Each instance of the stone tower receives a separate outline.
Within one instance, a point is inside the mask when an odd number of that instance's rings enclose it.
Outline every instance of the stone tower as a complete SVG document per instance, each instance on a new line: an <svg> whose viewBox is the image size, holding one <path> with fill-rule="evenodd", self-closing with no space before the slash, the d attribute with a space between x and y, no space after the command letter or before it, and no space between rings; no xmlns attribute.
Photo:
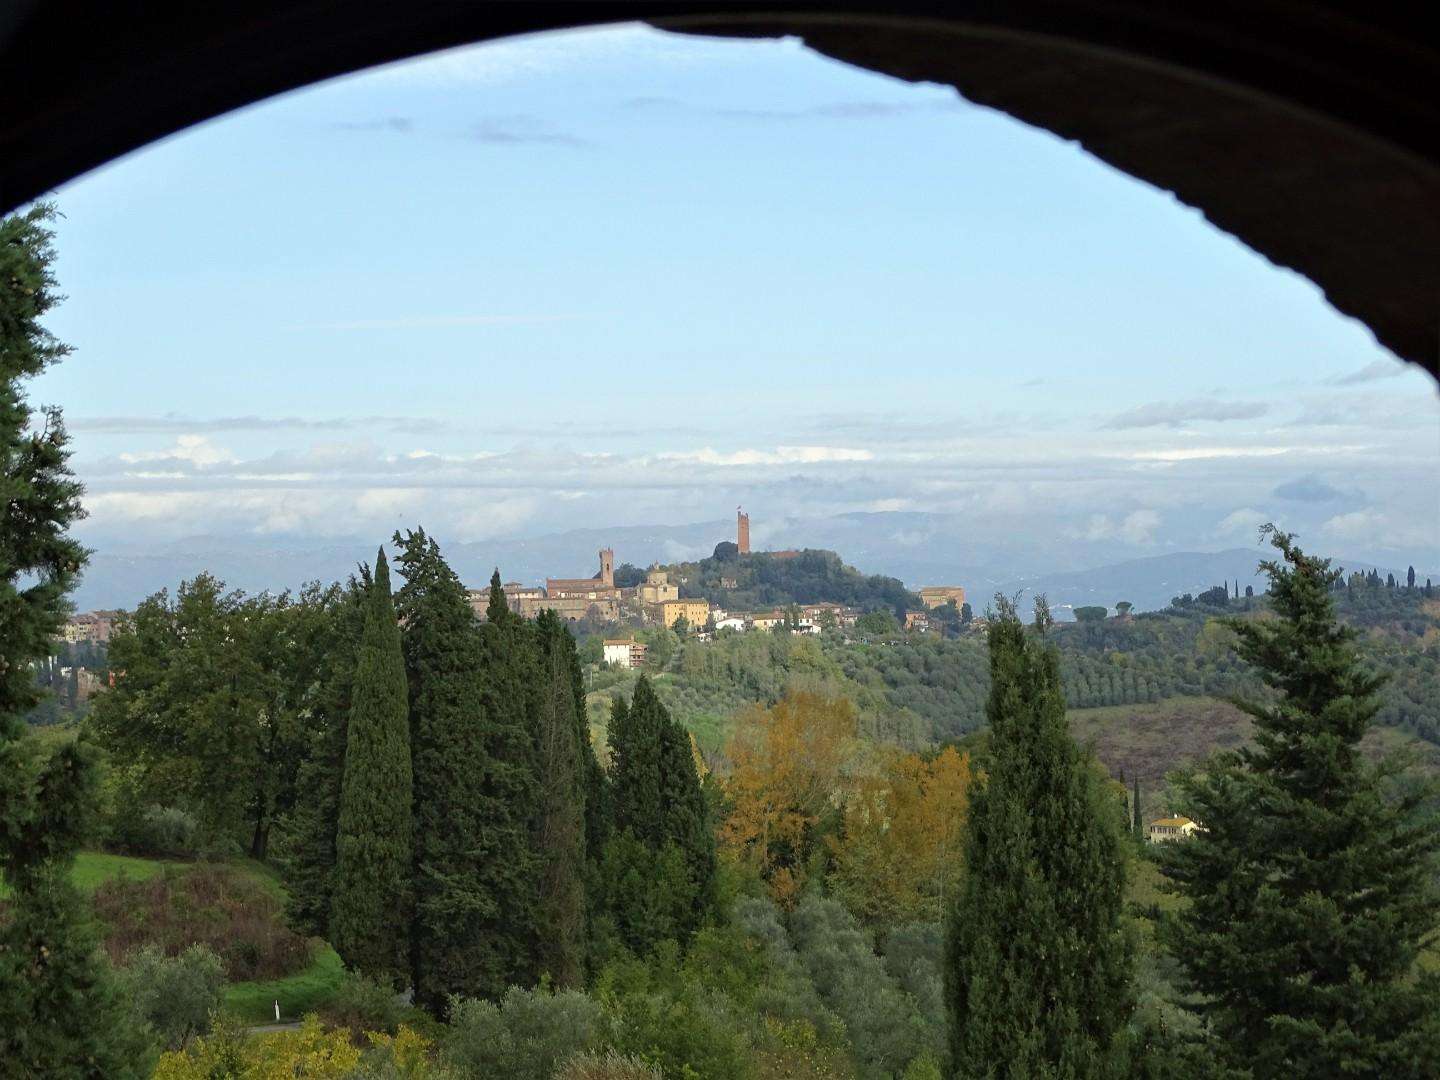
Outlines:
<svg viewBox="0 0 1440 1080"><path fill-rule="evenodd" d="M740 554L750 554L749 515L737 507L737 544Z"/></svg>
<svg viewBox="0 0 1440 1080"><path fill-rule="evenodd" d="M600 578L603 585L607 587L614 587L613 549L607 548L599 550L600 568Z"/></svg>

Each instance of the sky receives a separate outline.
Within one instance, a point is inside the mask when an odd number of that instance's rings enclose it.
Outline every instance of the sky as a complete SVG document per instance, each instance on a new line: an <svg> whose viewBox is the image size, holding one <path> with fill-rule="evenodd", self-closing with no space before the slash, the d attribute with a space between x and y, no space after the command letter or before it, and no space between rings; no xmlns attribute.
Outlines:
<svg viewBox="0 0 1440 1080"><path fill-rule="evenodd" d="M31 400L65 408L89 515L79 534L98 551L167 543L198 535L296 541L380 536L419 523L446 540L474 541L601 525L675 524L724 518L742 503L757 522L874 511L948 512L966 524L954 543L1001 549L1024 533L1119 557L1252 545L1257 524L1274 519L1322 548L1385 564L1440 568L1440 405L1429 376L1403 366L1300 276L1274 267L1167 194L1120 174L1059 138L962 101L950 87L903 83L815 55L793 40L726 41L626 26L507 39L360 73L259 103L136 152L59 189L58 274L66 300L49 325L76 353L34 383Z"/></svg>

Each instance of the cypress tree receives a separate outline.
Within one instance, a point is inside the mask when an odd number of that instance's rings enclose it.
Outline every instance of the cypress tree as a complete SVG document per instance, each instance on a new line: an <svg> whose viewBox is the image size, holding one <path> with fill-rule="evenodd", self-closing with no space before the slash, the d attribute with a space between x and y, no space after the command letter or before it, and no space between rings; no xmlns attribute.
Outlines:
<svg viewBox="0 0 1440 1080"><path fill-rule="evenodd" d="M1440 977L1418 971L1419 954L1440 927L1435 872L1440 833L1423 809L1435 789L1404 784L1399 761L1367 766L1357 746L1380 708L1376 693L1384 681L1365 671L1356 648L1357 631L1338 622L1329 588L1338 576L1328 561L1305 555L1288 534L1266 527L1282 559L1260 564L1269 579L1273 620L1231 623L1240 657L1256 668L1274 695L1241 705L1255 721L1255 747L1219 756L1184 785L1190 811L1205 829L1187 843L1166 845L1164 871L1188 902L1185 914L1162 923L1162 938L1182 965L1216 1040L1215 1053L1257 1078L1359 1076L1395 1078L1440 1076Z"/></svg>
<svg viewBox="0 0 1440 1080"><path fill-rule="evenodd" d="M348 967L380 980L405 980L409 978L408 935L411 908L412 836L412 775L406 675L384 548L379 551L366 603L365 623L357 660L338 816L330 925L333 945Z"/></svg>
<svg viewBox="0 0 1440 1080"><path fill-rule="evenodd" d="M363 632L371 579L368 567L361 566L359 579L352 576L345 587L336 587L326 601L325 617L328 625L308 712L311 725L304 756L297 770L295 805L279 827L278 860L286 886L286 917L291 926L302 935L329 938L336 840L349 719L360 639Z"/></svg>
<svg viewBox="0 0 1440 1080"><path fill-rule="evenodd" d="M606 872L607 886L614 890L618 881L634 876L631 839L651 852L655 889L668 893L681 892L661 906L678 912L675 928L682 935L699 927L712 903L716 862L713 830L705 797L697 773L688 732L671 718L645 676L640 677L628 707L618 699L613 708L610 730L611 764L609 791L614 834L607 845L607 855L626 864L622 874L612 865ZM627 914L618 908L618 897L609 897L615 923L627 926ZM670 861L672 849L683 871L678 877ZM656 942L628 942L640 952Z"/></svg>
<svg viewBox="0 0 1440 1080"><path fill-rule="evenodd" d="M69 876L75 854L91 822L97 785L96 764L86 741L72 742L46 752L29 741L21 718L41 700L31 664L47 658L68 609L67 597L85 561L86 552L66 531L81 515L81 487L69 469L69 441L58 410L46 410L40 431L31 430L32 415L21 385L69 353L39 322L56 301L50 206L44 205L0 221L0 879L12 890L0 926L0 1069L28 1076L98 1076L126 1078L148 1075L148 1050L126 1022L125 1010Z"/></svg>
<svg viewBox="0 0 1440 1080"><path fill-rule="evenodd" d="M539 929L537 923L537 896L540 867L533 844L540 803L539 759L535 733L540 685L539 653L532 627L510 610L497 572L492 576L486 620L479 629L485 755L488 763L485 787L485 889L493 904L481 923L486 950L481 967L471 980L477 996L498 997L511 985L531 985L539 979Z"/></svg>
<svg viewBox="0 0 1440 1080"><path fill-rule="evenodd" d="M674 844L683 856L691 888L691 900L688 916L682 923L682 930L688 932L698 929L710 911L715 901L716 848L715 833L708 804L696 769L694 748L688 730L671 718L656 697L654 707L660 709L665 721L661 729L660 765L661 797L665 813L665 842Z"/></svg>
<svg viewBox="0 0 1440 1080"><path fill-rule="evenodd" d="M577 708L584 708L576 695L576 681L580 675L574 638L555 613L546 610L536 619L535 632L540 644L542 685L536 726L540 772L539 811L534 845L540 862L537 920L538 968L562 988L582 985L586 936L586 796L589 779L585 752L589 732L577 719Z"/></svg>
<svg viewBox="0 0 1440 1080"><path fill-rule="evenodd" d="M1143 841L1145 837L1143 822L1139 781L1138 776L1134 782L1132 805L1132 830L1135 837L1138 841Z"/></svg>
<svg viewBox="0 0 1440 1080"><path fill-rule="evenodd" d="M409 689L414 791L414 913L411 960L416 1001L438 1014L450 995L497 997L522 970L515 959L517 935L528 941L534 906L529 887L525 805L514 805L504 781L511 764L493 758L495 726L504 722L486 680L497 659L487 655L464 586L445 561L434 539L419 530L395 536L404 583L397 596Z"/></svg>
<svg viewBox="0 0 1440 1080"><path fill-rule="evenodd" d="M990 724L990 760L987 775L972 798L965 853L966 874L948 923L945 968L952 1074L957 1077L1103 1077L1120 1075L1126 1065L1126 1025L1132 1012L1132 943L1121 922L1125 874L1121 817L1115 800L1105 795L1097 769L1068 733L1056 651L1042 640L1048 614L1040 604L1036 623L1042 633L1029 639L1009 602L999 596L999 613L988 629L992 685L986 713Z"/></svg>
<svg viewBox="0 0 1440 1080"><path fill-rule="evenodd" d="M642 675L638 681L630 704L618 697L614 702L609 726L610 768L609 774L612 823L615 832L628 830L652 848L660 847L664 841L660 780L660 754L662 713L648 679Z"/></svg>

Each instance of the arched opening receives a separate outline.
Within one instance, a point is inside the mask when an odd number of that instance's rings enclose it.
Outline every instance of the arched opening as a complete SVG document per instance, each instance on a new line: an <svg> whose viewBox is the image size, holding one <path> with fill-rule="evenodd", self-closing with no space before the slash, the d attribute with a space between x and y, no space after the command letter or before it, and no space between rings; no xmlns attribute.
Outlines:
<svg viewBox="0 0 1440 1080"><path fill-rule="evenodd" d="M784 943L788 933L808 969L790 983L765 984L772 1001L788 1002L803 991L806 1007L816 1001L841 1018L818 1042L816 1034L831 1020L819 1007L793 1031L765 1026L783 1016L758 1010L734 1024L728 1014L703 1030L723 1033L744 1026L749 1049L807 1054L808 1045L822 1064L826 1053L853 1054L855 1061L887 1074L937 1076L944 1050L938 919L955 869L955 823L962 814L970 775L965 753L989 751L969 740L985 716L981 674L986 645L965 590L952 582L955 549L977 546L983 518L994 533L986 542L1014 557L1027 543L1039 506L1051 510L1039 538L1089 546L1090 552L1250 534L1276 504L1325 536L1327 550L1386 531L1385 539L1433 549L1433 531L1407 511L1427 506L1431 448L1423 442L1428 413L1362 404L1373 383L1396 373L1391 357L1381 356L1355 325L1327 327L1357 358L1307 357L1299 346L1282 357L1264 346L1275 342L1246 342L1225 364L1227 321L1189 321L1179 337L1205 343L1196 353L1212 382L1200 383L1174 362L1175 345L1159 329L1179 308L1163 309L1163 290L1126 298L1125 328L1158 348L1105 355L1094 329L1108 297L1078 280L1104 266L1067 252L1072 290L1052 289L1044 240L1029 219L1041 203L1017 169L1004 190L993 233L970 221L972 245L985 259L971 261L956 308L970 305L957 348L957 327L936 319L947 298L942 236L959 234L942 208L953 193L944 184L960 175L927 173L894 152L901 142L871 135L861 153L843 159L847 193L816 183L808 193L815 198L765 208L766 191L729 151L743 142L731 132L709 158L672 152L665 161L688 166L694 187L652 213L649 235L624 237L648 251L642 271L620 264L614 234L647 219L633 212L607 215L597 203L565 202L581 185L603 192L621 210L667 202L662 184L647 184L650 174L626 176L596 153L597 139L557 123L555 117L511 110L509 105L469 119L464 131L444 133L497 151L480 165L490 182L530 192L545 179L502 162L499 148L553 153L566 180L535 201L495 200L484 206L492 225L490 236L453 228L448 235L416 243L417 226L429 209L400 164L341 147L341 139L409 139L432 128L404 109L339 112L299 126L293 147L315 157L329 155L332 170L363 179L327 199L328 221L301 220L321 205L297 197L271 212L234 198L246 181L245 170L274 168L268 181L289 195L290 164L253 151L260 143L231 138L231 157L207 174L180 175L178 184L205 188L210 205L172 208L173 219L164 218L167 187L140 172L128 190L143 229L147 220L162 222L198 250L206 247L205 223L220 207L247 226L229 233L216 246L249 247L268 268L264 296L240 287L224 260L195 259L193 283L155 276L142 259L125 263L126 245L116 243L99 271L119 284L106 318L118 343L124 331L129 372L158 370L142 359L149 319L188 329L193 358L182 356L186 334L151 339L172 373L157 382L177 381L204 356L206 398L183 414L178 405L154 405L148 416L121 406L145 396L145 386L122 390L115 381L96 395L116 410L79 417L77 427L90 436L143 436L151 441L118 448L100 468L91 494L126 509L135 525L134 550L111 562L112 571L173 554L141 532L153 523L212 530L211 540L243 547L242 522L261 519L256 532L275 549L285 549L290 532L324 518L343 518L367 536L421 520L432 526L434 504L411 501L410 491L432 492L445 482L459 495L449 508L470 502L474 517L518 521L530 510L508 496L516 491L541 494L554 516L608 526L610 519L599 519L585 486L622 490L634 499L632 529L622 537L572 534L564 539L585 549L583 562L557 562L541 542L554 537L511 536L517 543L495 559L493 547L470 553L473 561L463 566L449 542L466 523L458 517L444 518L446 553L467 584L480 587L496 560L508 574L527 546L539 559L522 575L545 583L515 582L513 588L497 575L492 589L459 596L460 581L445 596L450 623L426 624L414 589L404 597L398 622L392 609L372 621L419 637L429 626L444 625L457 639L477 634L477 647L496 648L487 656L490 671L501 671L496 638L476 629L471 608L490 619L489 629L508 624L509 614L556 613L573 621L587 651L584 688L599 697L579 696L568 658L547 670L545 716L589 720L601 746L611 735L612 701L629 699L647 722L660 715L636 667L655 675L660 695L690 731L679 733L658 721L667 762L679 764L690 782L676 799L689 840L709 834L692 826L706 818L698 775L719 767L731 775L752 768L751 778L766 782L796 756L819 761L804 810L817 835L823 817L836 844L811 842L803 859L789 840L765 845L749 886L783 905L796 902L806 875L827 873L826 858L837 858L833 881L854 909L814 894L802 915L784 926L764 908L741 928L747 948L768 936ZM1390 171L1338 165L1337 155L1349 138L1332 121L1319 121L1305 109L1266 101L1253 87L1241 94L1211 85L1204 95L1217 112L1181 125L1180 143L1193 150L1183 162L1175 157L1176 118L1199 83L1175 75L1173 57L1111 65L1092 42L1060 48L1026 25L956 27L875 19L837 22L822 17L751 21L675 20L674 28L765 38L796 28L825 53L909 78L962 85L970 96L1062 134L1074 135L1105 160L1175 191L1258 248L1304 270L1327 288L1340 307L1359 311L1392 349L1416 326L1416 291L1404 292L1392 306L1368 308L1363 292L1347 292L1359 279L1329 245L1299 236L1298 223L1352 222L1356 192L1373 194L1376 176L1385 177L1397 225L1424 191L1425 169L1397 145L1369 145ZM1240 683L1225 636L1226 613L1260 618L1255 596L1221 565L1183 572L1209 574L1207 588L1192 596L1188 584L1173 585L1167 569L1147 564L1148 587L1164 590L1139 606L1170 608L1151 623L1184 628L1184 650L1172 650L1166 666L1144 652L1160 638L1146 640L1130 614L1138 594L1114 577L1092 585L1094 597L1073 591L1057 604L1075 621L1063 633L1066 664L1063 704L1052 693L1049 713L1054 747L1073 747L1064 733L1067 721L1085 738L1113 737L1115 709L1139 723L1111 739L1102 760L1121 778L1135 781L1132 795L1112 785L1104 803L1088 775L1071 790L1095 795L1087 809L1113 808L1113 797L1128 798L1136 833L1142 833L1140 782L1156 813L1168 797L1159 753L1185 752L1184 735L1203 731L1207 747L1233 745L1248 734L1245 719L1220 696L1237 687L1253 691L1256 682ZM771 172L815 166L797 122L846 123L882 117L928 118L955 107L948 93L891 86L883 101L860 96L710 104L636 93L618 104L635 114L666 118L670 136L722 118L745 129L751 146L772 150ZM1158 229L1150 250L1138 253L1154 278L1168 258L1189 268L1202 264L1238 283L1228 295L1205 282L1213 311L1237 317L1245 332L1259 334L1261 308L1284 333L1303 338L1305 320L1316 317L1316 298L1290 274L1270 274L1190 215L1173 231ZM328 742L324 750L296 749L284 768L297 770L274 791L252 792L231 774L224 782L163 771L144 776L144 797L187 798L205 813L213 812L233 842L238 818L253 827L243 839L255 858L268 858L270 829L293 825L302 800L301 762L329 769L331 781L349 770L349 745L337 758ZM1384 699L1396 728L1435 741L1433 653L1420 655L1435 618L1415 581L1386 581L1378 571L1350 585L1387 603L1407 605L1400 617L1385 616L1385 633L1399 642L1389 658L1404 680L1399 697ZM823 552L798 550L818 544L814 533L790 540L774 524L773 509L786 501L819 503L825 489L846 488L855 505L832 515L839 540L822 539L856 560L890 559L901 549L941 549L952 561L920 565L906 579L934 582L911 595L894 578L864 577ZM449 986L430 985L431 1006L445 989L498 998L513 983L537 983L549 944L545 923L508 917L524 903L497 903L524 956L485 984L469 980L478 950L451 965L461 978ZM458 750L446 756L429 744L415 764L441 790L459 773L464 794L474 794L462 767L492 751L468 741L473 722L493 722L496 713L442 716ZM918 863L885 839L901 832L877 827L894 792L940 790L948 800L904 820L904 833L937 871L932 881L905 877L903 897L890 887ZM220 637L189 634L189 626L175 633L176 652L200 642L185 662L208 673L214 656L240 654L239 636L224 637L228 627L269 626L272 613L285 605L258 597L245 615L228 624L218 615L207 626ZM1048 366L1027 369L1022 349L1001 360L999 373L986 376L971 361L982 351L984 314L1016 337L1034 335L1034 324L1066 321L1072 333L1026 337L1032 354L1048 350ZM562 823L569 860L566 986L579 982L585 923L574 903L586 839L582 844L571 804ZM425 839L470 874L505 865L504 859L478 858L452 816L427 804ZM505 693L538 672L562 632L514 649L525 656L525 675L462 685L440 704ZM230 719L242 683L246 695L272 685L251 677L281 667L274 654L204 686L205 700ZM966 440L974 409L935 413L936 404L965 401L964 376L971 379L970 396L1043 400L1044 408L985 417L982 438ZM638 524L660 507L682 517L698 500L722 501L724 516L693 534L645 534ZM124 678L174 702L178 716L200 697L192 684L142 671L138 662L119 674L118 692L109 701L130 700ZM653 851L606 848L610 916L629 910L618 894L635 875L623 860L657 865ZM371 276L347 281L343 266L319 269L305 258L306 226L325 242L343 244L355 265L365 265ZM1015 271L999 233L1029 252L1030 289L1004 306L986 274L1001 278ZM453 914L476 896L467 878L429 911L431 941L457 936ZM1075 582L1019 576L989 581L977 566L966 571L979 585L971 595L1027 588L1057 595ZM561 429L575 445L497 450L487 445L465 445L459 435L496 434L521 441ZM1166 815L1151 822L1148 839L1157 846L1180 846L1206 827L1187 817ZM499 298L514 299L504 271L523 270L532 297L561 296L585 306L490 305ZM793 227L793 245L811 256L786 263L786 243L761 243L745 213L726 214L727 198L775 231ZM316 476L337 475L355 465L365 485L347 500L325 504ZM424 334L461 327L494 333L466 355L452 337L444 350L425 344ZM409 723L404 716L406 677L432 678L428 651L400 658L412 664L390 689L400 706L398 733ZM618 403L651 444L643 454L616 451ZM272 400L324 402L326 415L260 415L266 383ZM121 747L145 711L116 709L105 722L107 745ZM220 776L225 754L213 754L213 740L182 735L186 765L206 761ZM923 328L945 345L928 349L924 331L886 343L876 331L878 315ZM1036 171L1052 183L1061 170L1082 160L1073 148L1046 140L1047 165ZM1049 444L1052 423L1096 428L1097 439L1078 454L1074 443ZM391 56L414 47L413 37L383 43L376 35L380 16L357 39L356 47ZM749 272L748 293L703 263L707 249ZM733 476L768 469L775 481L759 511L748 489ZM428 393L428 408L444 404L471 411L449 417L450 433L422 408L418 417L401 411ZM669 994L678 980L693 979L696 987L718 974L700 961L663 974ZM1373 236L1347 234L1352 257L1373 269L1380 257ZM469 256L468 276L445 283L444 241ZM615 355L615 341L650 332L640 361L626 366ZM1152 376L1162 369L1163 393L1137 400L1125 383L1130 376ZM424 34L475 33L472 22L415 21ZM687 1027L664 1019L636 1043L643 1051ZM1298 206L1285 199L1308 185L1351 183L1343 199L1335 187ZM620 1008L630 1031L653 1002L647 989ZM738 700L733 690L742 683L761 696L756 709L718 717ZM852 376L851 413L821 412L816 403L843 401L835 386ZM549 229L565 235L526 262L525 239ZM378 452L354 452L353 440L381 431L398 438ZM366 791L387 791L400 774L383 764L373 769ZM328 366L303 364L306 345L330 337ZM81 646L101 630L103 612L71 624ZM305 740L269 738L266 764L276 763ZM778 732L764 749L747 760L745 740L735 733ZM921 530L928 499L961 512ZM530 348L508 350L494 339L517 327L532 336ZM230 583L258 588L213 564L165 570L169 582L198 570L218 568ZM546 792L574 791L576 761L556 779L547 773ZM1404 373L1415 401L1430 405L1430 384L1417 372ZM804 594L816 583L864 599L853 604ZM865 706L857 716L825 696L838 686ZM1102 212L1087 239L1100 247L1115 228ZM972 492L974 473L1006 476L989 487L989 500ZM506 837L524 845L529 820L510 815ZM1386 504L1368 483L1387 469L1393 489ZM266 722L249 728L264 735L275 730L268 723L272 701L256 705L248 718L263 716ZM977 135L984 124L1014 130L996 116L967 112ZM356 214L357 200L383 201L392 215ZM625 323L627 302L648 308L649 324ZM602 956L627 978L641 978L625 956ZM171 614L166 597L151 602L147 611L162 625ZM1410 237L1399 261L1415 257L1424 239L1423 227ZM1265 505L1232 499L1241 478ZM874 761L844 754L856 742L877 750ZM1026 809L1045 803L1053 792L1041 786L1029 794ZM709 352L687 348L686 335L720 343ZM874 950L854 927L863 918L883 950ZM442 670L437 679L474 674L476 663ZM483 880L495 896L510 888L503 874ZM511 382L497 377L497 359L513 357ZM1102 867L1110 898L1119 903L1118 877ZM267 78L297 77L289 63L266 69ZM1300 399L1317 381L1325 386L1325 402ZM365 413L355 406L378 399L395 411ZM1153 209L1165 201L1151 192L1129 206ZM173 752L157 724L150 729L162 756ZM265 16L250 26L252 46L271 25ZM475 269L494 251L496 271L481 279ZM486 949L495 938L492 925L470 936ZM291 435L313 443L301 454L282 444ZM412 536L405 539L405 556L428 557ZM859 844L868 839L881 854L867 865ZM220 613L229 602L211 595L199 605ZM445 634L420 639L425 647L445 651ZM1313 152L1326 166L1319 173L1298 162ZM1142 288L1144 275L1132 271L1122 282L1133 291ZM940 860L931 841L942 833L951 846ZM1043 74L1025 62L1046 54L1052 61ZM484 297L485 306L454 305L468 293ZM259 655L267 646L258 634L242 647ZM589 259L582 272L572 275L565 258ZM419 259L438 274L416 275L408 264ZM393 801L404 819L411 808L408 794ZM766 657L762 672L746 669L747 658ZM447 365L437 356L442 350L469 362ZM835 1030L857 1032L850 1044L835 1040ZM544 730L575 735L567 720ZM513 766L525 753L487 759ZM750 839L734 840L734 830L720 837L744 850ZM297 715L315 701L297 692ZM1083 247L1081 233L1066 234L1071 249ZM412 970L421 971L420 945L411 952ZM1349 433L1371 433L1367 443L1349 443ZM1090 162L1070 175L1082 187ZM629 635L610 639L606 628L620 625ZM288 358L277 365L265 354L271 347ZM646 898L633 888L628 896L637 910ZM702 426L719 413L720 435ZM626 565L630 552L644 550L640 565ZM342 561L366 559L374 552L346 553ZM1104 815L1073 815L1068 821L1099 821ZM1220 490L1229 499L1222 507L1207 495ZM253 500L245 485L261 484L262 496ZM844 227L820 230L817 221L843 222ZM678 869L660 885L677 881L690 872ZM1103 116L1096 130L1086 129L1087 117ZM831 937L847 942L844 953L831 948ZM766 589L785 583L783 601ZM593 426L587 428L584 405L592 404ZM389 590L366 589L390 604ZM209 87L238 91L223 78ZM1230 425L1252 423L1243 438ZM152 296L165 295L165 304L146 307ZM431 143L434 162L449 155ZM236 796L224 806L213 790ZM1268 463L1283 462L1282 473L1267 472ZM1253 569L1254 549L1246 551L1247 573ZM383 926L404 925L404 919L377 920ZM598 547L599 573L588 576ZM688 934L688 915L673 919ZM126 165L110 176L124 184ZM505 100L492 86L486 100ZM1112 927L1119 918L1117 906L1108 911ZM700 294L700 301L684 302L683 293ZM1094 94L1077 110L1082 90ZM656 445L656 432L675 442ZM1073 218L1070 205L1054 216ZM457 186L472 176L455 172ZM453 804L467 814L474 803Z"/></svg>
<svg viewBox="0 0 1440 1080"><path fill-rule="evenodd" d="M14 7L0 29L0 100L11 103L0 122L0 203L12 207L103 161L206 117L318 79L443 47L522 32L640 17L669 28L715 34L799 36L815 49L898 77L931 79L1071 139L1133 175L1171 191L1278 264L1310 276L1339 309L1363 320L1396 355L1437 372L1435 298L1440 292L1433 252L1440 248L1440 169L1434 152L1440 121L1429 90L1438 52L1406 15L1347 4L1302 10L1280 3L1172 14L1138 2L1097 9L1088 3L964 5L940 18L926 5L828 11L822 6L777 15L725 4L532 4L482 8L446 0L402 11L384 3L259 3L197 10L182 3L148 7L144 14L93 11L78 1Z"/></svg>

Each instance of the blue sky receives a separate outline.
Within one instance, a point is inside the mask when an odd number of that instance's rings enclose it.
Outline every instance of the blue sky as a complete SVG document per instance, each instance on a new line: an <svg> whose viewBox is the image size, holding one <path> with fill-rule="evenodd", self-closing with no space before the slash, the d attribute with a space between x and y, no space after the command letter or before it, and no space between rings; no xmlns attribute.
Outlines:
<svg viewBox="0 0 1440 1080"><path fill-rule="evenodd" d="M741 501L761 519L873 510L947 510L974 524L963 542L1002 548L1018 529L1105 547L1118 556L1252 543L1257 522L1273 517L1350 555L1440 567L1436 392L1297 276L1276 269L1166 194L1127 178L1059 139L961 101L951 89L901 83L815 56L793 41L718 41L624 27L510 40L409 62L300 91L188 130L59 190L62 307L51 326L77 353L36 383L34 399L66 407L91 514L83 533L96 546L160 542L200 533L286 537L369 536L420 522L447 539L473 540L600 524L676 523L722 517Z"/></svg>

